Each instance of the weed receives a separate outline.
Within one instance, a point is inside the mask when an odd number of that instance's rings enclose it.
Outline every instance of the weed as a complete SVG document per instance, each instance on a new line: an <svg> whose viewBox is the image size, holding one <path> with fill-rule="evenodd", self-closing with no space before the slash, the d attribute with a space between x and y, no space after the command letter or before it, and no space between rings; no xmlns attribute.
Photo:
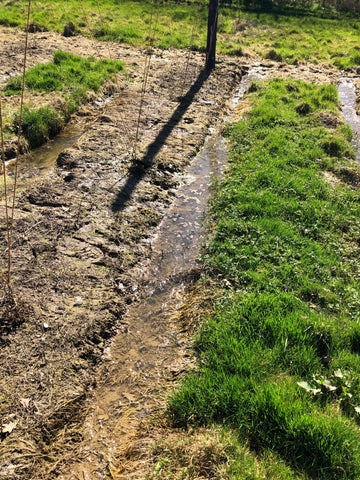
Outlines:
<svg viewBox="0 0 360 480"><path fill-rule="evenodd" d="M354 416L358 419L360 414L359 397L359 383L358 379L354 379L349 372L342 372L339 368L326 376L322 375L313 375L311 382L305 381L297 382L299 386L316 397L327 400L337 400L341 406L342 410L347 413Z"/></svg>

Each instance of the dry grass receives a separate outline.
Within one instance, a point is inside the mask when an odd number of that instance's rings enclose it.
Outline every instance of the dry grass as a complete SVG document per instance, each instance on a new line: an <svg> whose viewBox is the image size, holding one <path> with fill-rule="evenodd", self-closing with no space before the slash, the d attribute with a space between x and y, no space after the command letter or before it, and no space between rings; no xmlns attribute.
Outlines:
<svg viewBox="0 0 360 480"><path fill-rule="evenodd" d="M221 300L224 296L224 289L220 288L213 279L204 279L192 286L187 296L187 300L177 313L178 317L178 322L187 333L192 334L196 330L203 320L205 318L211 315L217 302Z"/></svg>
<svg viewBox="0 0 360 480"><path fill-rule="evenodd" d="M204 428L190 431L176 430L169 430L169 427L158 418L157 424L139 426L138 435L123 453L121 467L112 471L112 478L119 480L145 480L170 479L174 480L187 479L191 480L210 479L225 479L230 460L231 446L233 442L226 438L219 427Z"/></svg>

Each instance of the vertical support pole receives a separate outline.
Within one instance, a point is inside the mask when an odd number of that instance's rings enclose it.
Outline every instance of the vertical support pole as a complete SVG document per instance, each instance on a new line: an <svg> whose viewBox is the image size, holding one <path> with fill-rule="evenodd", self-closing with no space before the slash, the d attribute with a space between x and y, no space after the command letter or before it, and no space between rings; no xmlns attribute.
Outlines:
<svg viewBox="0 0 360 480"><path fill-rule="evenodd" d="M218 11L218 0L209 0L208 23L207 43L206 56L206 63L205 68L209 71L213 70L215 67L216 40L217 29Z"/></svg>

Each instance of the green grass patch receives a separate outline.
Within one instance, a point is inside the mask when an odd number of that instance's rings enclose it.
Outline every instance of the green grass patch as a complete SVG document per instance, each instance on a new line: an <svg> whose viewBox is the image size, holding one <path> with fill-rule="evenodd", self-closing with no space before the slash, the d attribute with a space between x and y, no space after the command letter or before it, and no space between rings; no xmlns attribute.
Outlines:
<svg viewBox="0 0 360 480"><path fill-rule="evenodd" d="M92 57L85 58L59 50L54 53L53 62L46 64L39 64L28 70L25 77L25 85L27 89L42 92L51 92L56 91L69 92L70 96L75 97L81 96L85 100L86 94L89 90L97 92L107 79L114 79L114 74L124 70L124 65L121 61L103 60L97 60ZM21 76L10 78L5 87L5 95L19 94L21 91Z"/></svg>
<svg viewBox="0 0 360 480"><path fill-rule="evenodd" d="M321 18L315 15L286 15L267 13L254 14L246 12L237 12L237 17L230 11L224 10L222 14L224 19L222 31L219 35L220 48L224 51L231 54L240 48L244 51L254 52L264 58L291 64L297 64L303 62L321 63L342 69L358 66L359 50L358 40L360 27L359 14L351 16L338 15L338 18Z"/></svg>
<svg viewBox="0 0 360 480"><path fill-rule="evenodd" d="M324 169L336 178L343 171L358 169L352 162L354 153L349 144L351 132L345 124L330 130L323 125L323 118L338 115L339 107L335 86L315 86L292 80L274 80L257 86L248 96L253 109L238 123L227 130L231 142L231 160L227 175L218 188L210 212L211 238L203 250L203 260L209 271L227 286L228 291L212 318L206 319L194 342L199 367L186 377L181 387L170 399L169 414L175 426L204 425L214 422L231 426L257 453L273 451L289 465L295 473L321 479L336 478L360 478L360 448L358 440L358 423L360 419L360 359L359 355L360 289L358 282L360 274L360 194L350 183L330 184L323 174Z"/></svg>
<svg viewBox="0 0 360 480"><path fill-rule="evenodd" d="M106 0L101 3L99 12L96 3L91 0L84 0L82 4L84 8L79 8L79 3L74 0L69 0L62 2L39 0L32 5L31 21L42 28L63 33L65 25L72 21L78 33L101 39L127 43L136 46L141 46L149 42L149 37L154 38L154 44L163 48L175 47L182 48L188 48L190 44L196 49L201 49L206 45L207 5L196 2L179 3L175 2L162 2L158 5L149 0L141 1L127 0L123 1L113 0ZM15 2L11 1L0 5L0 24L15 26L25 26L27 3L23 0Z"/></svg>
<svg viewBox="0 0 360 480"><path fill-rule="evenodd" d="M22 122L22 134L27 140L31 148L35 148L41 145L51 138L55 137L61 130L64 125L64 120L59 112L49 107L44 106L36 110L31 110L27 107L24 108ZM14 123L14 129L18 131L19 125L19 116L17 113Z"/></svg>
<svg viewBox="0 0 360 480"><path fill-rule="evenodd" d="M60 111L46 106L33 111L25 107L22 125L22 134L28 141L31 148L35 148L54 136L58 133L64 124L80 105L86 103L89 91L98 92L107 80L115 80L115 74L124 71L124 64L118 61L104 60L97 60L92 57L84 58L58 50L54 53L53 62L46 64L39 64L28 70L25 76L25 88L31 91L48 93L57 91L63 98L62 106ZM11 78L4 87L5 95L20 94L22 80L20 76ZM19 120L17 113L14 123L14 128L17 132Z"/></svg>
<svg viewBox="0 0 360 480"><path fill-rule="evenodd" d="M233 55L241 55L245 52L257 53L262 57L293 64L310 61L314 63L324 63L342 69L360 66L360 57L358 40L360 27L359 13L340 13L333 9L313 8L310 2L308 7L305 2L300 10L289 7L283 15L280 10L269 12L263 3L257 4L257 12L252 13L243 9L252 6L246 1L242 7L231 8L220 4L218 24L218 52ZM154 45L163 48L191 48L202 52L206 46L208 3L186 2L165 2L154 6L150 0L140 2L131 0L118 1L108 0L101 2L101 12L91 0L83 0L84 11L75 0L63 2L39 0L32 7L32 22L42 28L63 32L66 25L72 22L77 32L101 39L122 42L137 46L147 44L151 36ZM24 0L16 2L11 1L0 5L0 23L5 25L20 26L25 25L27 2Z"/></svg>

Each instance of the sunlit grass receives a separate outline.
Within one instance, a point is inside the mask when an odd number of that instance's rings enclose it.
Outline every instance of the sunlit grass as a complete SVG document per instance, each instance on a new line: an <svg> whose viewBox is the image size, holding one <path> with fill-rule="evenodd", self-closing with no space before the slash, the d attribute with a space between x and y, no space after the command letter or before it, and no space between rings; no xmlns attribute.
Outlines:
<svg viewBox="0 0 360 480"><path fill-rule="evenodd" d="M169 416L175 425L206 425L214 422L230 426L258 452L274 451L296 472L315 478L360 478L360 451L358 437L360 394L359 326L360 320L359 254L360 222L359 192L349 184L330 184L321 173L327 169L335 177L347 169L360 173L359 168L351 163L354 153L348 143L351 137L350 129L343 125L329 129L324 125L323 118L336 118L339 111L336 89L332 86L314 86L291 80L274 80L253 88L256 92L249 95L253 109L243 120L227 130L233 147L228 174L219 187L212 205L209 223L212 227L210 241L203 249L203 260L208 270L228 290L212 318L205 321L195 341L199 367L186 377L181 387L170 399Z"/></svg>
<svg viewBox="0 0 360 480"><path fill-rule="evenodd" d="M27 140L31 148L37 147L57 134L69 118L71 114L75 112L80 105L86 103L89 91L98 92L107 80L115 80L114 74L124 71L123 62L106 60L97 61L93 57L85 58L61 51L55 51L52 63L39 64L28 70L25 76L25 88L30 91L39 92L58 92L63 99L60 107L57 111L53 107L43 106L35 110L25 107L22 123L22 133ZM21 93L22 78L18 76L10 78L4 88L5 95L16 95ZM16 114L13 129L17 131L20 116Z"/></svg>
<svg viewBox="0 0 360 480"><path fill-rule="evenodd" d="M319 18L313 11L291 14L251 13L242 11L238 8L229 9L220 5L218 27L218 52L233 55L256 54L264 58L270 58L292 64L303 62L322 63L343 69L349 67L360 67L359 35L360 29L359 14L337 14L335 18ZM141 46L153 39L153 44L162 48L190 48L202 51L206 48L207 22L207 2L191 3L165 2L153 5L149 0L139 2L127 0L121 2L108 0L101 2L99 10L96 2L86 0L82 1L83 9L74 1L58 2L39 0L33 6L32 21L45 28L61 32L69 21L73 22L80 33L101 39ZM27 2L22 0L0 5L0 25L24 26Z"/></svg>
<svg viewBox="0 0 360 480"><path fill-rule="evenodd" d="M265 13L256 15L243 12L239 12L234 20L232 11L226 11L221 15L224 20L221 32L219 36L220 45L223 51L230 53L240 48L244 51L254 52L263 57L269 57L269 52L276 52L278 60L287 63L295 63L311 61L313 63L323 63L335 66L339 68L345 68L351 66L359 66L359 45L358 41L360 28L360 21L358 16L335 19L318 18L314 16L302 16L276 15Z"/></svg>

